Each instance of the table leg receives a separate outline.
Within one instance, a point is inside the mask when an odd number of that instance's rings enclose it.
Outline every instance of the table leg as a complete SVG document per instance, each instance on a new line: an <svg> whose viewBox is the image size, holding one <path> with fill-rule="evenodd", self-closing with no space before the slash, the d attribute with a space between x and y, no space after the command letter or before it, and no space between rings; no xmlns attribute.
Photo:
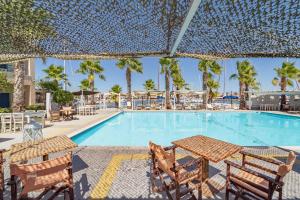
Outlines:
<svg viewBox="0 0 300 200"><path fill-rule="evenodd" d="M203 158L202 166L203 164L202 169L202 181L204 181L209 178L209 160Z"/></svg>

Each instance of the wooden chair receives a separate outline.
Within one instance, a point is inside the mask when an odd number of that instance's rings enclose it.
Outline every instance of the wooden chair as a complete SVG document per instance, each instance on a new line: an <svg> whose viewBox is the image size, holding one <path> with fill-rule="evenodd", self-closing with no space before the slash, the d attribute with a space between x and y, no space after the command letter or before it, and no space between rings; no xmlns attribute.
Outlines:
<svg viewBox="0 0 300 200"><path fill-rule="evenodd" d="M60 112L58 111L50 111L50 121L60 121Z"/></svg>
<svg viewBox="0 0 300 200"><path fill-rule="evenodd" d="M18 129L19 127L20 131L23 131L24 127L24 113L13 113L12 116L13 126L13 130L15 133L17 128Z"/></svg>
<svg viewBox="0 0 300 200"><path fill-rule="evenodd" d="M7 130L9 133L12 129L12 114L10 113L3 113L1 116L1 129L4 134Z"/></svg>
<svg viewBox="0 0 300 200"><path fill-rule="evenodd" d="M229 193L235 193L236 199L240 197L244 199L252 199L250 198L271 200L273 195L275 191L279 192L279 199L281 200L282 198L283 179L287 173L289 173L292 169L296 159L295 153L291 151L288 156L287 162L285 163L269 158L262 157L257 155L242 151L242 165L237 164L227 160L225 162L227 165L226 193L226 199L229 199ZM252 162L246 159L248 157L262 161L270 165L275 165L276 169L275 170L263 165ZM233 167L239 169L237 173L232 173L230 169ZM260 173L259 171L252 169L259 169ZM251 169L246 166L251 166Z"/></svg>
<svg viewBox="0 0 300 200"><path fill-rule="evenodd" d="M194 190L198 190L198 199L202 199L202 159L200 158L192 160L184 164L179 164L175 159L175 146L167 147L164 148L151 142L149 144L150 153L152 161L151 174L152 190L155 192L160 192L165 191L169 199L174 200L170 192L175 189L175 199L178 200L189 193L193 199L196 199L193 192ZM158 177L162 185L161 187L156 186L155 181ZM167 176L171 181L169 184L163 176ZM186 190L181 191L182 186L184 186Z"/></svg>
<svg viewBox="0 0 300 200"><path fill-rule="evenodd" d="M65 120L67 119L71 119L75 118L73 117L75 113L74 114L73 110L71 106L69 107L62 107L63 112L61 113L63 113L63 117Z"/></svg>
<svg viewBox="0 0 300 200"><path fill-rule="evenodd" d="M72 155L73 154L69 153L64 156L51 160L44 161L40 163L36 164L10 164L11 178L11 199L14 200L20 199L27 198L28 193L35 191L44 189L35 199L42 199L49 191L53 191L53 192L48 199L54 199L58 194L63 191L66 199L66 193L70 194L69 195L69 199L72 200L74 199L73 187L72 162ZM18 199L17 194L17 184L16 177L19 177L22 185L22 189Z"/></svg>

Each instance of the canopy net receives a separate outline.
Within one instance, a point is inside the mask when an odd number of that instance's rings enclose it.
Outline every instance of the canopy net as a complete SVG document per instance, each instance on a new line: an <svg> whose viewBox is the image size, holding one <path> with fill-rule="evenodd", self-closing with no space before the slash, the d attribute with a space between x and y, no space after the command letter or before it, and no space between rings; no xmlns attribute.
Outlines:
<svg viewBox="0 0 300 200"><path fill-rule="evenodd" d="M0 0L0 62L15 60L32 57L55 57L67 59L87 59L110 58L149 56L170 56L176 40L190 11L194 0ZM202 58L236 57L247 56L281 56L298 57L300 53L299 47L300 25L300 1L296 0L285 1L281 0L202 0L195 13L176 49L174 56Z"/></svg>

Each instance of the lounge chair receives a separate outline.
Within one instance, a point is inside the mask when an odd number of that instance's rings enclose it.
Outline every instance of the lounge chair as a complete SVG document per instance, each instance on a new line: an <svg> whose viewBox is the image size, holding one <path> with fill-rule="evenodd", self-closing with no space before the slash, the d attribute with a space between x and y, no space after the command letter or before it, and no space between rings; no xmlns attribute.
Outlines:
<svg viewBox="0 0 300 200"><path fill-rule="evenodd" d="M209 110L214 110L214 108L211 104L207 104L206 109Z"/></svg>
<svg viewBox="0 0 300 200"><path fill-rule="evenodd" d="M39 195L36 199L42 199L50 191L54 192L50 194L48 199L53 199L58 196L60 192L64 192L64 195L69 194L69 199L72 200L74 199L73 186L72 163L72 155L73 154L69 153L64 156L51 160L44 161L40 163L36 164L10 164L11 178L11 183L10 181L11 189L11 199L13 200L22 199L27 197L28 193L44 189ZM16 177L19 177L23 187L22 188L19 199L17 196L17 184Z"/></svg>
<svg viewBox="0 0 300 200"><path fill-rule="evenodd" d="M175 159L175 146L167 147L163 148L159 145L149 142L149 147L152 161L151 174L152 190L155 192L160 192L165 191L169 199L174 199L170 192L175 189L175 199L178 200L189 193L195 200L196 198L193 193L194 189L198 191L198 199L202 199L202 159L200 158L192 160L184 164L179 164ZM155 183L158 177L162 185L157 187ZM166 180L166 175L172 181L168 184ZM182 186L186 187L185 191L180 191Z"/></svg>
<svg viewBox="0 0 300 200"><path fill-rule="evenodd" d="M226 193L226 199L229 200L229 193L235 194L237 200L240 197L244 199L254 198L257 199L264 199L268 200L272 199L272 197L275 191L279 192L279 199L281 200L282 198L283 179L287 173L291 171L296 159L295 153L291 151L288 156L287 162L285 163L272 159L263 157L243 151L241 151L242 157L242 165L237 164L227 160L224 161L227 165ZM270 165L275 165L277 169L276 170L269 168L265 165L258 164L247 160L247 156L264 162ZM239 172L232 172L231 167L239 169ZM247 167L249 165L251 169ZM258 171L253 169L258 169Z"/></svg>

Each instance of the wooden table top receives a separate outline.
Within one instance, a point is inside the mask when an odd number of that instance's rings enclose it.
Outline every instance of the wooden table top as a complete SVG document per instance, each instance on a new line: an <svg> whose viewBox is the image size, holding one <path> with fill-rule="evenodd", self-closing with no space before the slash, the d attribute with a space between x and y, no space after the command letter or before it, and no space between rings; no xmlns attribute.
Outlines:
<svg viewBox="0 0 300 200"><path fill-rule="evenodd" d="M209 137L200 135L197 135L172 142L172 144L176 145L176 146L193 153L206 159L214 162L218 162L237 152L241 150L243 148L240 146L236 145Z"/></svg>
<svg viewBox="0 0 300 200"><path fill-rule="evenodd" d="M13 163L22 161L26 161L34 158L41 157L48 154L66 150L71 149L77 147L77 144L72 141L71 139L64 135L62 136L57 136L41 140L24 142L25 143L20 143L12 145L10 153L10 162Z"/></svg>

